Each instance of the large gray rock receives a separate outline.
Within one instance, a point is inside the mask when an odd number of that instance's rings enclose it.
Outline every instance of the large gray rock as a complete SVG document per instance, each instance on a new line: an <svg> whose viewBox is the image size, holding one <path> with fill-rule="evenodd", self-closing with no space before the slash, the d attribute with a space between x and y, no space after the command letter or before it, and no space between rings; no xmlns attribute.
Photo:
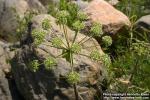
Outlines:
<svg viewBox="0 0 150 100"><path fill-rule="evenodd" d="M6 60L4 53L5 53L5 52L2 46L0 44L0 100L12 100L11 97L12 99L11 94L9 90L9 85L7 79L6 80L4 71L5 70L11 66L7 65L5 60Z"/></svg>
<svg viewBox="0 0 150 100"><path fill-rule="evenodd" d="M12 53L9 48L9 46L10 44L6 42L0 41L0 100L23 100L17 90L14 80L12 78L10 70L11 68L10 64L8 62L13 56L14 54L13 50Z"/></svg>
<svg viewBox="0 0 150 100"><path fill-rule="evenodd" d="M45 59L49 56L57 57L60 53L61 55L62 50L49 46L51 43L50 41L53 36L61 37L63 40L64 38L62 35L62 29L55 23L55 19L49 15L39 15L35 17L34 17L32 21L33 22L32 27L36 29L42 29L41 26L42 22L45 18L50 20L52 27L51 31L47 31L47 36L46 34L45 42L41 44L38 48L33 48L26 44L27 43L31 41L22 42L22 48L18 51L16 55L12 61L12 71L18 88L20 92L24 97L27 100L75 100L74 92L73 91L73 87L69 84L68 83L64 77L67 75L70 70L70 65L68 61L67 61L63 58L56 58L57 66L52 70L51 71L45 70L44 65L41 65L39 70L35 73L29 70L29 68L28 63L34 58L35 58L42 62L44 58ZM95 96L97 90L93 86L97 85L100 86L100 83L104 80L102 79L106 78L104 70L105 70L102 66L101 62L97 62L93 61L88 57L80 55L75 55L74 58L74 66L76 70L80 73L81 78L79 83L77 87L79 92L79 93L83 99L84 100L94 100L94 94ZM90 39L90 40L82 45L82 49L81 53L88 55L92 50L96 48L94 45L98 45L98 44L94 39ZM71 42L72 41L74 36L74 32L67 28L68 32L69 41ZM81 40L81 39L86 36L82 34L78 34L78 39L77 37L76 42ZM97 46L98 49L101 54L103 54L103 52L100 47L101 46ZM85 48L88 47L93 46L94 47L89 48ZM28 40L32 37L27 37Z"/></svg>
<svg viewBox="0 0 150 100"><path fill-rule="evenodd" d="M4 37L12 38L13 35L15 38L16 34L16 29L18 25L16 15L17 15L21 18L23 18L25 13L26 12L30 10L33 10L39 12L46 12L45 9L41 3L37 0L0 0L0 33L1 33L0 35Z"/></svg>
<svg viewBox="0 0 150 100"><path fill-rule="evenodd" d="M143 28L149 30L150 30L150 15L147 15L142 17L136 22L136 26L139 28Z"/></svg>

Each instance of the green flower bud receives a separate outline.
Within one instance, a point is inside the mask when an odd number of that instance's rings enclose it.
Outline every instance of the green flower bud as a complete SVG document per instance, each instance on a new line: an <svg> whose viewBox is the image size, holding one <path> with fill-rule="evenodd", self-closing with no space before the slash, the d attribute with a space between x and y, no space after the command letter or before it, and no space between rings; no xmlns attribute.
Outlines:
<svg viewBox="0 0 150 100"><path fill-rule="evenodd" d="M93 60L99 61L100 59L100 54L98 50L93 50L90 55L90 58Z"/></svg>
<svg viewBox="0 0 150 100"><path fill-rule="evenodd" d="M106 36L102 37L102 40L105 46L107 47L112 45L112 38L109 36Z"/></svg>
<svg viewBox="0 0 150 100"><path fill-rule="evenodd" d="M57 17L58 23L63 24L67 24L67 19L69 15L69 13L67 11L63 10L59 12L58 11Z"/></svg>
<svg viewBox="0 0 150 100"><path fill-rule="evenodd" d="M42 23L42 28L45 30L47 30L51 28L50 20L48 19L44 19Z"/></svg>
<svg viewBox="0 0 150 100"><path fill-rule="evenodd" d="M74 43L71 48L71 51L75 53L80 53L81 51L81 45L80 45L76 43Z"/></svg>
<svg viewBox="0 0 150 100"><path fill-rule="evenodd" d="M45 60L44 59L44 64L46 69L49 70L53 69L56 64L56 60L55 62L54 58L50 57L48 58Z"/></svg>
<svg viewBox="0 0 150 100"><path fill-rule="evenodd" d="M40 65L38 62L38 60L32 60L34 61L30 62L30 67L31 65L30 69L34 72L35 72L39 69L39 65Z"/></svg>
<svg viewBox="0 0 150 100"><path fill-rule="evenodd" d="M109 56L110 55L104 54L100 56L100 59L105 67L109 67L111 64L111 60Z"/></svg>
<svg viewBox="0 0 150 100"><path fill-rule="evenodd" d="M85 24L83 22L77 21L74 23L73 22L73 26L72 24L74 30L77 31L79 31L85 28Z"/></svg>
<svg viewBox="0 0 150 100"><path fill-rule="evenodd" d="M53 38L51 42L54 47L58 48L62 46L63 42L59 37L54 37L56 38Z"/></svg>
<svg viewBox="0 0 150 100"><path fill-rule="evenodd" d="M80 80L80 74L76 72L70 72L67 76L67 80L70 84L74 84L79 82Z"/></svg>
<svg viewBox="0 0 150 100"><path fill-rule="evenodd" d="M94 23L90 30L92 36L97 36L101 37L103 34L102 25L98 23Z"/></svg>
<svg viewBox="0 0 150 100"><path fill-rule="evenodd" d="M37 46L41 44L43 41L44 43L45 34L47 34L43 31L39 30L37 30L36 29L32 31L32 36L34 39L34 44Z"/></svg>
<svg viewBox="0 0 150 100"><path fill-rule="evenodd" d="M88 18L87 14L83 13L84 12L79 11L77 16L79 20L83 21L87 19Z"/></svg>

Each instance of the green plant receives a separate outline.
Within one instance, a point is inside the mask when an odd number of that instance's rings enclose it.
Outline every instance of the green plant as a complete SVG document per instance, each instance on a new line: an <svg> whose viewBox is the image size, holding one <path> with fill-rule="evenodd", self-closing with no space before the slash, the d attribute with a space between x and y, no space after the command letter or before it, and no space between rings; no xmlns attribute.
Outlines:
<svg viewBox="0 0 150 100"><path fill-rule="evenodd" d="M48 19L44 19L42 23L42 28L45 30L47 30L51 28L50 20Z"/></svg>
<svg viewBox="0 0 150 100"><path fill-rule="evenodd" d="M39 69L39 65L40 65L38 61L39 60L34 60L30 62L30 67L31 65L30 69L34 72L35 72Z"/></svg>
<svg viewBox="0 0 150 100"><path fill-rule="evenodd" d="M22 35L26 30L28 26L29 22L31 22L31 20L33 17L34 16L38 13L34 11L27 11L24 13L24 17L23 18L20 16L18 14L16 10L17 9L12 8L15 14L15 16L17 20L18 26L16 30L18 40L19 39L23 36Z"/></svg>
<svg viewBox="0 0 150 100"><path fill-rule="evenodd" d="M77 38L80 31L85 28L84 21L87 17L84 13L80 12L78 12L78 9L76 5L69 2L70 3L64 4L67 1L63 0L60 3L61 7L59 8L60 10L56 15L57 20L56 20L58 24L63 31L62 35L64 39L63 41L60 37L52 37L50 46L62 50L62 54L58 55L56 58L52 58L50 57L45 60L44 60L43 64L44 64L46 69L49 70L53 69L56 64L56 63L55 59L58 57L62 57L66 59L70 64L71 69L68 73L66 77L67 80L72 86L73 84L76 100L80 99L79 98L79 94L77 89L77 85L80 79L80 75L76 70L75 72L74 63L74 56L77 55L85 56L90 58L94 60L92 61L102 62L104 66L109 67L111 62L109 56L105 54L101 54L100 51L99 51L95 49L93 51L92 50L90 55L86 55L81 53L82 49L82 45L89 40L95 36L100 37L103 35L102 26L101 24L95 23L91 26L90 37L86 36L81 39L81 40L77 42ZM34 42L33 44L37 46L44 42L45 32L40 30L33 30L32 33L33 39L34 37ZM69 40L69 37L67 27L67 26L72 25L70 26L73 30L74 28L75 33L72 41ZM42 23L42 28L46 30L49 28L50 28L51 25L49 25L49 20L45 19ZM39 67L41 64L38 66ZM68 4L70 5L67 5ZM33 67L34 69L34 66Z"/></svg>
<svg viewBox="0 0 150 100"><path fill-rule="evenodd" d="M102 25L98 23L94 22L96 23L93 23L93 27L91 27L90 31L90 35L95 36L101 37L103 34Z"/></svg>
<svg viewBox="0 0 150 100"><path fill-rule="evenodd" d="M67 81L71 84L77 84L75 83L79 82L80 78L80 74L76 72L70 72L67 76Z"/></svg>
<svg viewBox="0 0 150 100"><path fill-rule="evenodd" d="M102 41L106 47L113 45L112 44L112 38L109 36L104 36L103 38L102 36Z"/></svg>
<svg viewBox="0 0 150 100"><path fill-rule="evenodd" d="M46 69L49 70L53 69L56 64L56 62L54 58L50 57L48 57L48 58L44 60L44 64Z"/></svg>
<svg viewBox="0 0 150 100"><path fill-rule="evenodd" d="M116 8L123 12L128 16L130 17L134 15L137 15L138 19L139 18L144 15L147 14L146 10L150 8L149 7L148 4L149 6L150 2L149 0L142 0L144 1L138 0L122 0L122 1L117 4L119 5L116 5Z"/></svg>
<svg viewBox="0 0 150 100"><path fill-rule="evenodd" d="M33 36L35 46L37 46L41 44L44 40L46 32L45 32L41 30L34 29L32 32L32 38Z"/></svg>

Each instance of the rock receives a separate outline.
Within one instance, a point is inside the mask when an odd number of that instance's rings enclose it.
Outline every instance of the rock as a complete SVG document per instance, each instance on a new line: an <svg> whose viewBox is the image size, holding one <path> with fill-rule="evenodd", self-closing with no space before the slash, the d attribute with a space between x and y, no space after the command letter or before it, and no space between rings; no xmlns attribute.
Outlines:
<svg viewBox="0 0 150 100"><path fill-rule="evenodd" d="M5 73L3 71L4 69L8 69L10 66L6 64L6 60L5 62L6 59L4 55L5 52L2 46L0 44L0 100L13 100L11 98L11 94L10 94L8 82L6 78L5 77Z"/></svg>
<svg viewBox="0 0 150 100"><path fill-rule="evenodd" d="M17 86L20 92L24 97L27 100L75 100L74 92L73 91L73 87L67 82L65 77L71 69L70 66L69 62L65 59L60 57L61 58L56 58L57 65L54 69L49 71L44 68L44 65L41 65L39 70L35 73L28 69L31 67L27 64L31 62L33 58L35 58L42 62L45 59L50 56L57 57L60 53L61 55L62 50L49 46L52 43L50 41L52 37L57 36L57 37L61 37L61 39L65 39L62 35L62 28L59 27L56 23L54 18L49 15L44 14L46 15L39 15L33 18L32 23L32 27L35 29L42 29L41 24L44 19L49 19L52 26L51 30L47 32L48 34L46 35L45 42L41 44L38 48L33 48L26 44L25 44L20 48L15 56L12 61L12 72L14 76ZM100 84L105 77L105 70L102 65L101 62L97 62L93 61L88 57L80 55L74 55L74 66L76 70L80 73L81 78L79 83L77 87L80 94L83 99L84 100L94 100L94 94L95 96L97 90L93 86L97 84L100 86ZM95 39L90 39L90 40L82 45L83 47L81 53L86 54L88 55L95 47L88 48L86 49L87 46L91 46L98 45L98 44ZM74 36L74 32L67 28L68 32L69 41L72 41ZM76 42L81 40L81 39L86 36L82 34L78 34L78 39L77 37ZM97 46L98 50L102 55L103 52L100 47L101 46Z"/></svg>
<svg viewBox="0 0 150 100"><path fill-rule="evenodd" d="M89 3L87 1L77 0L73 2L78 5L81 10L82 10L87 7Z"/></svg>
<svg viewBox="0 0 150 100"><path fill-rule="evenodd" d="M110 4L103 0L94 0L89 3L88 8L87 6L84 10L89 16L90 22L96 22L101 23L104 27L104 32L109 33L113 33L113 34L117 32L119 30L124 26L130 26L130 22L127 16L125 15L121 12L117 10L112 6Z"/></svg>
<svg viewBox="0 0 150 100"><path fill-rule="evenodd" d="M13 54L10 50L9 52L9 44L5 42L0 41L0 100L25 100L22 98L21 97L17 90L16 85L14 82L10 73L11 73L10 70L11 67L10 64L7 63L9 59L10 60L12 56L13 58Z"/></svg>
<svg viewBox="0 0 150 100"><path fill-rule="evenodd" d="M0 33L1 33L0 35L3 37L7 37L11 39L12 40L14 39L15 41L16 35L16 29L18 25L16 15L20 16L20 18L23 18L25 16L24 13L30 10L32 10L40 12L46 12L44 7L42 5L38 0L0 0L0 30L1 28ZM11 37L15 36L14 37L14 38Z"/></svg>
<svg viewBox="0 0 150 100"><path fill-rule="evenodd" d="M9 85L7 79L6 80L5 75L0 66L0 100L12 100L12 98L11 94L9 90Z"/></svg>
<svg viewBox="0 0 150 100"><path fill-rule="evenodd" d="M137 26L137 28L143 28L149 30L150 30L150 15L147 15L142 17L138 20L137 21L135 26Z"/></svg>
<svg viewBox="0 0 150 100"><path fill-rule="evenodd" d="M109 3L114 6L118 4L119 2L119 0L105 0L109 2L107 3Z"/></svg>

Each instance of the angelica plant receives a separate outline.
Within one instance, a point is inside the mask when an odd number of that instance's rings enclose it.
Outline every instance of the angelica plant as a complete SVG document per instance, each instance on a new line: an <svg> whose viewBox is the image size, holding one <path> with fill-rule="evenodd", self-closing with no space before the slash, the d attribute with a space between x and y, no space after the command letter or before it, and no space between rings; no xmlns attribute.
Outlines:
<svg viewBox="0 0 150 100"><path fill-rule="evenodd" d="M71 10L78 10L76 9L69 9L72 8L71 6L68 6L66 9L66 5L63 4L65 2L64 0L60 2L62 3L63 7L59 9L61 10L56 14L56 16L57 20L56 20L61 29L63 30L62 35L64 39L63 41L62 38L58 37L52 37L50 41L51 42L50 46L62 50L62 53L54 58L52 57L50 57L44 60L45 61L38 66L36 66L36 68L40 66L42 64L44 64L46 69L48 70L52 70L56 65L57 64L55 59L58 57L62 57L66 59L70 64L71 69L66 76L66 79L72 86L73 84L76 100L80 99L79 98L79 94L77 88L77 84L79 83L80 79L80 74L76 71L75 70L74 63L74 59L75 55L80 55L88 57L97 62L102 61L104 66L109 66L110 62L109 62L110 60L108 56L108 55L101 54L99 51L94 49L95 50L91 51L90 55L86 55L81 52L83 47L82 47L84 43L88 41L92 38L98 36L96 37L100 37L103 35L102 26L102 25L94 22L90 29L90 33L91 33L90 37L86 36L82 38L78 42L76 41L78 37L79 32L85 28L84 20L88 19L87 18L87 16L83 13L81 12L77 12L73 15L74 17L73 19L72 14ZM36 45L40 45L43 41L44 43L44 38L46 33L43 32L45 31L33 30L32 34L34 39L34 44ZM70 39L68 33L69 35L67 28L69 22L69 26L71 23L71 28L75 31L73 39L71 41ZM51 26L50 24L49 26L49 20L45 19L42 23L42 27L44 30L48 30ZM70 23L70 19L72 19L74 20ZM73 7L76 7L75 4Z"/></svg>

